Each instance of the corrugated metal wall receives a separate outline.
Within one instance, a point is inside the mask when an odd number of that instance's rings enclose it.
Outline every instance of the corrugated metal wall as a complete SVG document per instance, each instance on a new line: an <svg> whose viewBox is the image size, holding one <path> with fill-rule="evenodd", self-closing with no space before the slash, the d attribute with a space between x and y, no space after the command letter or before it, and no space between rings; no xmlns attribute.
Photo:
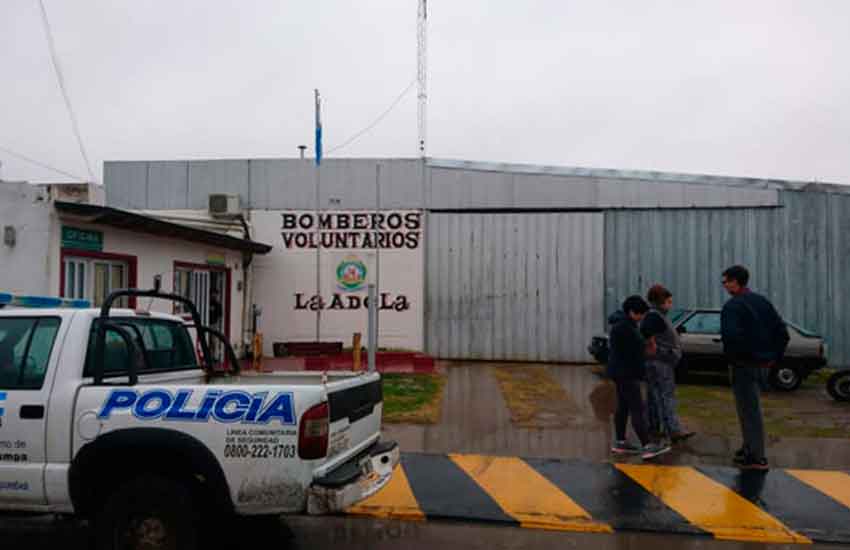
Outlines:
<svg viewBox="0 0 850 550"><path fill-rule="evenodd" d="M433 160L389 159L326 159L321 165L320 208L349 209L374 208L376 198L376 170L380 166L380 201L383 208L427 209L464 209L649 208L776 206L778 191L762 187L758 180L746 186L738 178L713 178L727 184L709 184L699 177L613 171L587 171L528 166L504 171L483 168L481 163L462 163ZM316 170L312 161L296 159L224 159L192 161L106 162L104 168L107 205L120 208L141 209L206 209L209 193L239 194L245 209L316 209Z"/></svg>
<svg viewBox="0 0 850 550"><path fill-rule="evenodd" d="M586 348L591 336L601 324L603 309L604 220L602 213L466 214L430 214L427 222L426 283L426 351L439 357L454 358L528 361L584 361L589 359Z"/></svg>
<svg viewBox="0 0 850 550"><path fill-rule="evenodd" d="M605 285L595 288L571 280L562 254L558 273L547 279L552 263L536 257L569 245L580 265L592 266L591 257L603 258L602 228L599 247L572 243L573 234L561 225L579 214L436 214L428 230L428 310L426 321L429 351L441 356L545 360L574 360L586 358L584 349L591 332L604 330L604 313L614 310L623 297L658 281L669 285L682 305L720 306L725 301L719 275L731 263L745 263L753 271L753 287L771 296L785 317L828 336L833 364L850 367L850 238L850 196L827 186L795 182L609 170L508 165L455 161L399 159L328 159L322 164L321 207L337 209L374 208L376 201L376 168L381 165L380 207L453 210L607 208L604 225ZM145 162L106 162L104 172L108 205L123 208L152 209L205 209L210 192L239 193L245 207L257 209L315 209L315 169L311 161L295 159L233 160ZM599 302L598 312L588 313L589 333L564 329L555 342L553 326L573 320L562 307L577 283L579 291ZM558 305L537 306L537 290L561 300ZM523 301L533 287L533 300ZM541 316L538 321L530 320L536 310ZM783 209L757 208L781 204ZM586 214L597 221L603 214Z"/></svg>
<svg viewBox="0 0 850 550"><path fill-rule="evenodd" d="M244 208L261 209L310 209L316 207L315 185L316 181L315 166L311 161L296 159L227 159L221 160L186 161L104 162L104 174L107 204L114 207L136 209L206 209L210 193L239 194ZM422 162L418 160L392 159L328 159L322 162L320 204L325 208L374 208L376 193L376 167L381 166L381 203L383 208L423 208Z"/></svg>
<svg viewBox="0 0 850 550"><path fill-rule="evenodd" d="M779 195L783 208L770 209L606 211L605 262L606 273L605 312L614 311L624 297L632 293L644 294L652 283L661 282L670 288L679 306L721 307L727 298L720 283L722 270L739 262L751 270L753 289L769 296L784 317L827 337L830 347L830 362L838 367L850 365L850 241L850 195L784 191Z"/></svg>

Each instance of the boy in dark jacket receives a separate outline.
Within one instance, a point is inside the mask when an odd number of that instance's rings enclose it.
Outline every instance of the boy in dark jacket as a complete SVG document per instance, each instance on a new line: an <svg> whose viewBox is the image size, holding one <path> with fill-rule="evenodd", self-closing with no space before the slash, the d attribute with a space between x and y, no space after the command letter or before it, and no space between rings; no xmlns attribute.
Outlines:
<svg viewBox="0 0 850 550"><path fill-rule="evenodd" d="M610 354L606 373L615 382L617 397L617 408L614 416L616 435L616 440L612 448L613 454L640 454L645 461L670 450L669 446L650 441L646 422L645 409L640 383L645 379L645 356L654 354L654 338L651 334L646 337L639 331L639 324L650 308L641 296L630 296L623 304L623 315L616 318L609 335ZM640 447L626 441L626 427L630 416L634 430L640 441Z"/></svg>
<svg viewBox="0 0 850 550"><path fill-rule="evenodd" d="M734 266L723 272L723 285L732 298L724 305L721 315L721 333L725 355L730 365L730 375L744 444L735 456L734 462L743 469L768 470L768 464L765 454L765 437L762 412L760 405L760 391L762 382L769 369L782 359L789 337L786 325L773 306L766 298L749 290L749 271L742 266Z"/></svg>

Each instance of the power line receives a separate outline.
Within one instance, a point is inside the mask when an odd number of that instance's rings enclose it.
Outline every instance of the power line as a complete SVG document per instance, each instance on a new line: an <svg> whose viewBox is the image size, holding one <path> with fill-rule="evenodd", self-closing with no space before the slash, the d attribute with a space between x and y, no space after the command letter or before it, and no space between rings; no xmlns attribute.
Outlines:
<svg viewBox="0 0 850 550"><path fill-rule="evenodd" d="M373 122L341 144L328 150L326 154L330 154L347 146L359 138L367 133L380 123L400 102L404 97L413 87L417 83L417 79L413 79L384 112L379 115Z"/></svg>
<svg viewBox="0 0 850 550"><path fill-rule="evenodd" d="M61 70L46 9L43 0L39 0L40 10L47 40L52 63L57 79L72 125L75 136L91 182L96 181L83 141L76 116L73 109L65 84Z"/></svg>
<svg viewBox="0 0 850 550"><path fill-rule="evenodd" d="M31 158L2 146L0 146L0 152L3 152L11 156L56 173L72 178L81 182L85 182L87 180L81 177L49 165L32 158Z"/></svg>

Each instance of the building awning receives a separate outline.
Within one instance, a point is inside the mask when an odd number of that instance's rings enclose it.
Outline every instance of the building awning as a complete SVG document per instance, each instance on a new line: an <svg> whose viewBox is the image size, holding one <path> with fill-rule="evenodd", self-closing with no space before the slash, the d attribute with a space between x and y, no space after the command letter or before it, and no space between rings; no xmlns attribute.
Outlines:
<svg viewBox="0 0 850 550"><path fill-rule="evenodd" d="M266 254L272 250L272 246L211 231L183 225L128 211L105 206L94 205L90 204L57 201L53 203L58 212L76 217L85 222L109 226L126 230L163 237L183 240L227 249L260 254Z"/></svg>

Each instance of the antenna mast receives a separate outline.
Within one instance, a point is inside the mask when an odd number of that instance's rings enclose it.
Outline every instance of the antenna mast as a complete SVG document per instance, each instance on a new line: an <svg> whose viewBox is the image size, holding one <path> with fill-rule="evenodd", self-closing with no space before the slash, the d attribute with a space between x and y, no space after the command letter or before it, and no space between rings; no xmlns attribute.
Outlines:
<svg viewBox="0 0 850 550"><path fill-rule="evenodd" d="M425 159L426 153L427 115L427 0L419 0L418 5L417 28L418 50L417 69L418 91L418 145L420 156Z"/></svg>

